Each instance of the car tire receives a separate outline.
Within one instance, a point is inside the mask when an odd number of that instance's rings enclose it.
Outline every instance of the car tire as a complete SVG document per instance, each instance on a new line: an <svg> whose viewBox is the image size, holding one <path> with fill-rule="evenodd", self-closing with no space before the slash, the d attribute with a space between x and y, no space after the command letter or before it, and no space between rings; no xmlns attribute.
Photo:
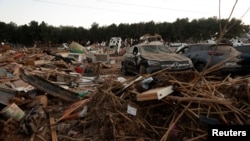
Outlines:
<svg viewBox="0 0 250 141"><path fill-rule="evenodd" d="M140 64L139 73L141 75L146 74L146 70L145 66L141 65Z"/></svg>
<svg viewBox="0 0 250 141"><path fill-rule="evenodd" d="M127 75L128 73L126 67L125 68L124 63L122 63L121 67L121 71L122 75Z"/></svg>
<svg viewBox="0 0 250 141"><path fill-rule="evenodd" d="M201 62L197 62L194 67L195 67L195 68L198 72L202 72L204 69L206 64L205 64Z"/></svg>

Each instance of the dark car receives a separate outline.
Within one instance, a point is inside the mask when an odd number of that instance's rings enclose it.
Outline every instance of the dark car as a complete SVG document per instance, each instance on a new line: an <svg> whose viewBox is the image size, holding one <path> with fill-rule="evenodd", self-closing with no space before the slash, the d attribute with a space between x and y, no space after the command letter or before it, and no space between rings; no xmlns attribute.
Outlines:
<svg viewBox="0 0 250 141"><path fill-rule="evenodd" d="M219 45L213 44L191 44L193 45L189 45L185 46L177 51L176 53L185 55L186 56L192 60L195 69L200 72L204 70L206 66L208 68L209 68L223 61L225 61L221 67L219 72L226 73L236 73L240 68L239 62L241 61L240 54L242 54L238 51L232 46L228 44L217 44Z"/></svg>
<svg viewBox="0 0 250 141"><path fill-rule="evenodd" d="M151 73L167 68L172 71L185 70L193 69L193 65L191 59L179 54L177 54L169 49L168 47L164 45L152 44L139 44L128 48L125 54L123 55L121 63L121 71L125 76L127 73L140 74Z"/></svg>
<svg viewBox="0 0 250 141"><path fill-rule="evenodd" d="M239 46L236 46L235 49L239 51L240 52L241 52L240 58L242 59L239 63L241 66L240 72L237 74L247 75L245 74L250 74L250 45L243 45Z"/></svg>

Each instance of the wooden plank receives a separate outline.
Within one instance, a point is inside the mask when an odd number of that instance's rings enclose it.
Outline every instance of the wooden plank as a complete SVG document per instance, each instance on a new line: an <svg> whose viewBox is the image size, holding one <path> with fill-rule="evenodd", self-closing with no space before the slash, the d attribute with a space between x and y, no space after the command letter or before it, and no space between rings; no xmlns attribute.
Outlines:
<svg viewBox="0 0 250 141"><path fill-rule="evenodd" d="M25 65L28 65L35 66L35 60L33 59L28 59L26 60L25 61Z"/></svg>
<svg viewBox="0 0 250 141"><path fill-rule="evenodd" d="M172 86L165 87L161 87L153 89L151 89L140 94L136 95L137 99L137 101L153 100L159 99L157 100L159 100L165 97L173 92L173 86L171 85Z"/></svg>
<svg viewBox="0 0 250 141"><path fill-rule="evenodd" d="M54 117L50 117L50 125L51 129L52 141L58 141L56 130L55 126L55 122Z"/></svg>
<svg viewBox="0 0 250 141"><path fill-rule="evenodd" d="M58 119L55 123L57 123L62 120L66 118L68 117L66 116L70 116L70 114L83 105L87 104L88 101L89 103L89 99L85 99L78 101L74 103L67 109L63 112L63 116Z"/></svg>
<svg viewBox="0 0 250 141"><path fill-rule="evenodd" d="M156 89L151 89L140 94L136 95L137 99L137 101L141 101L152 100L156 100L157 98L157 91L158 91L162 88L154 88Z"/></svg>
<svg viewBox="0 0 250 141"><path fill-rule="evenodd" d="M34 62L35 66L36 66L40 65L41 67L41 65L50 63L50 61L42 60L37 60Z"/></svg>
<svg viewBox="0 0 250 141"><path fill-rule="evenodd" d="M65 89L60 86L49 81L45 79L40 77L40 76L30 73L22 68L21 67L19 71L20 73L20 78L24 81L37 88L38 89L43 91L50 95L51 95L60 99L66 101L70 102L75 101L79 99L78 95L79 94L75 92L67 89Z"/></svg>
<svg viewBox="0 0 250 141"><path fill-rule="evenodd" d="M169 86L164 88L158 91L157 94L158 100L162 99L163 98L172 93L173 93L173 86L171 85Z"/></svg>
<svg viewBox="0 0 250 141"><path fill-rule="evenodd" d="M150 96L145 95L141 96L137 96L137 101L141 101L152 100L156 100L157 98L157 96L155 94Z"/></svg>

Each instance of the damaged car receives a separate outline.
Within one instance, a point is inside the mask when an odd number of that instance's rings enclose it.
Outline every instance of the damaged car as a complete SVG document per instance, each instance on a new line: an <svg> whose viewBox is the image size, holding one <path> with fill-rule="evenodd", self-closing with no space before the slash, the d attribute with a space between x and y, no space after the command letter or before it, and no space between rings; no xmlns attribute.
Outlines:
<svg viewBox="0 0 250 141"><path fill-rule="evenodd" d="M165 45L149 44L137 44L127 49L126 53L123 55L121 63L121 71L123 75L127 75L128 73L137 74L144 74L148 73L149 74L163 69L167 69L171 71L186 70L191 70L193 69L193 65L191 59L188 58L183 55L177 54L171 50Z"/></svg>
<svg viewBox="0 0 250 141"><path fill-rule="evenodd" d="M224 62L220 67L219 71L226 74L231 73L235 73L242 67L238 64L241 60L240 55L241 53L234 48L234 47L229 44L209 44L203 43L205 44L191 44L183 47L177 51L175 52L178 54L182 54L191 59L194 65L194 68L199 72L201 72L207 68L210 68L219 63Z"/></svg>

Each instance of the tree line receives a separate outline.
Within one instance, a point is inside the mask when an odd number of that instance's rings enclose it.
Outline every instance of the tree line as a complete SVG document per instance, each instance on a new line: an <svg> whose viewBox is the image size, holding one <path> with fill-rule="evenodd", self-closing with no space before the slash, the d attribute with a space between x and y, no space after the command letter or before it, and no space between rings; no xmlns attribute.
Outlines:
<svg viewBox="0 0 250 141"><path fill-rule="evenodd" d="M179 18L175 21L171 23L167 22L156 23L153 21L128 24L121 23L120 25L113 24L106 26L101 26L97 23L93 23L89 29L83 27L65 26L61 26L57 27L49 25L43 21L44 22L39 23L36 21L32 21L28 24L22 25L17 26L14 22L6 23L0 21L0 41L15 44L30 46L34 45L35 43L50 44L54 44L69 43L75 41L83 45L88 41L91 43L107 41L112 37L120 37L123 39L139 39L142 35L149 34L157 34L161 35L165 42L192 42L194 43L203 40L209 39L215 37L219 35L219 25L226 24L227 21L226 19L218 19L213 17L211 18L207 18L195 19L190 22L188 18L180 19ZM230 39L239 36L243 33L249 33L250 29L250 25L244 25L241 20L233 18L228 24L233 26L227 32L223 38Z"/></svg>

